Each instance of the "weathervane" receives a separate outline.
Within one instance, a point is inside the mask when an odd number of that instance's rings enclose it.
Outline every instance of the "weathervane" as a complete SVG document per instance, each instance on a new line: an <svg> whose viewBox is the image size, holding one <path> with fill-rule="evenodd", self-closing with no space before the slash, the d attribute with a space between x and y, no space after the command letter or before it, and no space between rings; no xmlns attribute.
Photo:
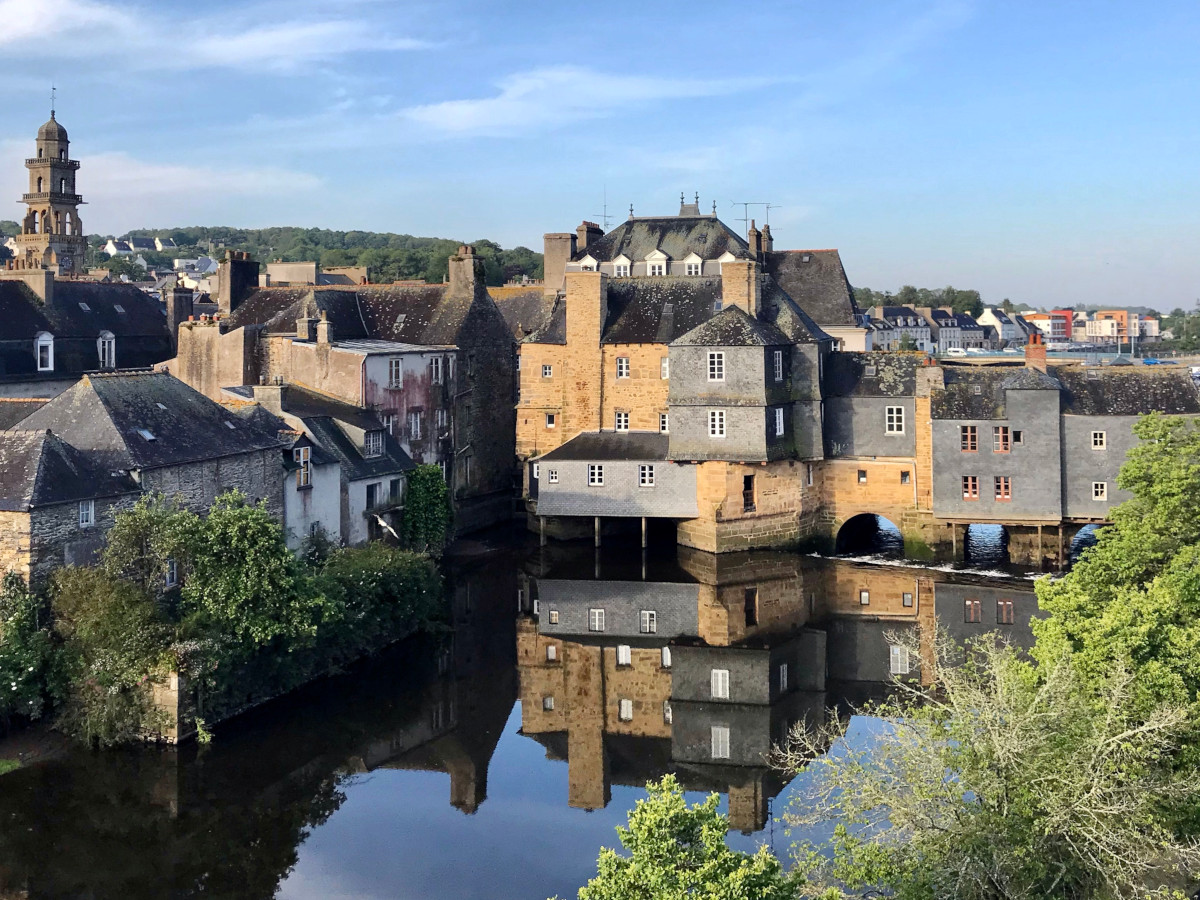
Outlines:
<svg viewBox="0 0 1200 900"><path fill-rule="evenodd" d="M51 118L53 118L55 114L56 102L56 88L52 83L52 88L51 95L52 93L51 104Z"/></svg>

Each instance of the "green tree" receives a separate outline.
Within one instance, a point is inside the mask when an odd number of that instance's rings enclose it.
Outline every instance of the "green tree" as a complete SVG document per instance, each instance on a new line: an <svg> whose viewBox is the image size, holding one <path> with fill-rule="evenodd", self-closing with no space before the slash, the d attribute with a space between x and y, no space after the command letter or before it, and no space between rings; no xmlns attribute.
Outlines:
<svg viewBox="0 0 1200 900"><path fill-rule="evenodd" d="M98 262L97 267L109 270L111 278L118 279L122 276L126 276L130 281L142 280L146 278L146 270L136 263L130 257L112 256Z"/></svg>
<svg viewBox="0 0 1200 900"><path fill-rule="evenodd" d="M45 600L30 590L23 579L10 571L0 582L0 719L6 722L15 716L33 720L41 717L57 693L56 650L49 627L50 615Z"/></svg>
<svg viewBox="0 0 1200 900"><path fill-rule="evenodd" d="M934 656L931 686L900 685L898 698L869 710L883 726L860 740L847 740L847 723L839 719L820 729L794 728L778 759L786 770L808 776L786 817L792 825L834 831L830 840L798 845L798 870L815 894L825 898L892 896L900 900L1129 900L1175 896L1163 883L1181 884L1200 862L1200 844L1177 839L1162 811L1190 798L1200 786L1198 773L1174 769L1169 762L1190 731L1188 711L1168 703L1145 710L1136 700L1132 674L1118 666L1094 681L1080 676L1066 657L1035 673L1016 650L987 635L971 645L964 663L962 649L942 640Z"/></svg>
<svg viewBox="0 0 1200 900"><path fill-rule="evenodd" d="M401 538L408 547L421 551L439 552L444 548L454 516L447 485L439 467L435 465L421 465L408 474L404 509L401 524Z"/></svg>
<svg viewBox="0 0 1200 900"><path fill-rule="evenodd" d="M717 812L719 796L711 793L705 801L689 807L675 776L669 774L660 781L647 784L648 798L640 800L629 814L629 826L616 829L628 857L606 847L600 850L597 876L578 892L579 900L791 900L800 896L796 885L788 878L780 863L765 846L753 855L731 850L725 842L729 820Z"/></svg>
<svg viewBox="0 0 1200 900"><path fill-rule="evenodd" d="M901 351L914 351L918 349L918 345L916 340L910 333L904 333L901 338L898 345L898 349Z"/></svg>
<svg viewBox="0 0 1200 900"><path fill-rule="evenodd" d="M101 556L101 566L111 577L128 580L150 596L164 589L169 561L173 561L178 572L187 569L193 538L201 523L198 517L160 494L142 496L133 508L119 513L108 533L105 548Z"/></svg>

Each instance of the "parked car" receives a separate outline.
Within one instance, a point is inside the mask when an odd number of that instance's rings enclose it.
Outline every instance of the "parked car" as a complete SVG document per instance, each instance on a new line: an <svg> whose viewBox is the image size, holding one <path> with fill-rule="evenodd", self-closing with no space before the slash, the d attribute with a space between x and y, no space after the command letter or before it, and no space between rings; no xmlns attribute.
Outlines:
<svg viewBox="0 0 1200 900"><path fill-rule="evenodd" d="M1003 349L1002 353L1009 354L1017 354L1023 352L1023 348L1010 346Z"/></svg>
<svg viewBox="0 0 1200 900"><path fill-rule="evenodd" d="M1156 358L1148 357L1142 359L1142 365L1159 365L1164 364L1162 361Z"/></svg>
<svg viewBox="0 0 1200 900"><path fill-rule="evenodd" d="M966 353L970 355L985 355L986 351L984 349L976 347L966 348Z"/></svg>

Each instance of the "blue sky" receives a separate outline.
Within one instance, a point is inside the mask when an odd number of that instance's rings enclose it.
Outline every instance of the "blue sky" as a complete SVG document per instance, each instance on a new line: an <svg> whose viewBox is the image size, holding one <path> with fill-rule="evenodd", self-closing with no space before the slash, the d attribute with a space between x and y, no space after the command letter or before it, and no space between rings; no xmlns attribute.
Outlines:
<svg viewBox="0 0 1200 900"><path fill-rule="evenodd" d="M368 0L196 3L89 0L0 0L0 77L8 89L0 130L0 189L18 197L34 133L47 114L50 82L59 86L58 117L70 129L90 232L192 224L299 225L393 231L541 247L541 236L600 216L606 188L610 215L673 213L683 190L740 229L738 200L769 201L777 248L839 247L852 283L879 288L954 285L1036 304L1117 303L1190 307L1200 295L1200 178L1197 174L1200 7L1193 3L1044 2L948 0L836 3L413 3Z"/></svg>

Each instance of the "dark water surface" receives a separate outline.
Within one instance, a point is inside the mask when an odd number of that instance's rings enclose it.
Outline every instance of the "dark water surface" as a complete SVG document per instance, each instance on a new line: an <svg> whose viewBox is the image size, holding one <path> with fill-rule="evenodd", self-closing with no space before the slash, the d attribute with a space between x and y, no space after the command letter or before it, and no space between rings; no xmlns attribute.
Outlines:
<svg viewBox="0 0 1200 900"><path fill-rule="evenodd" d="M611 844L647 780L674 771L690 791L718 791L735 827L729 842L747 850L765 841L784 855L791 841L776 820L796 788L766 766L761 754L797 720L850 709L887 691L897 659L889 638L907 629L928 629L935 615L959 637L995 628L1001 596L1017 606L1014 625L1001 625L1023 644L1035 605L1027 582L909 566L859 563L769 552L714 556L672 547L644 555L637 546L536 548L521 536L491 535L446 565L453 626L446 636L408 641L377 658L220 727L209 747L96 753L74 749L51 752L0 779L0 891L32 898L246 897L333 898L566 898L594 873L598 847ZM729 701L711 698L711 670L729 671ZM0 757L41 749L27 734L0 749ZM981 603L981 622L964 615L964 600ZM589 631L597 609L605 610L604 631ZM647 631L643 610L656 613ZM919 659L903 661L917 675Z"/></svg>

